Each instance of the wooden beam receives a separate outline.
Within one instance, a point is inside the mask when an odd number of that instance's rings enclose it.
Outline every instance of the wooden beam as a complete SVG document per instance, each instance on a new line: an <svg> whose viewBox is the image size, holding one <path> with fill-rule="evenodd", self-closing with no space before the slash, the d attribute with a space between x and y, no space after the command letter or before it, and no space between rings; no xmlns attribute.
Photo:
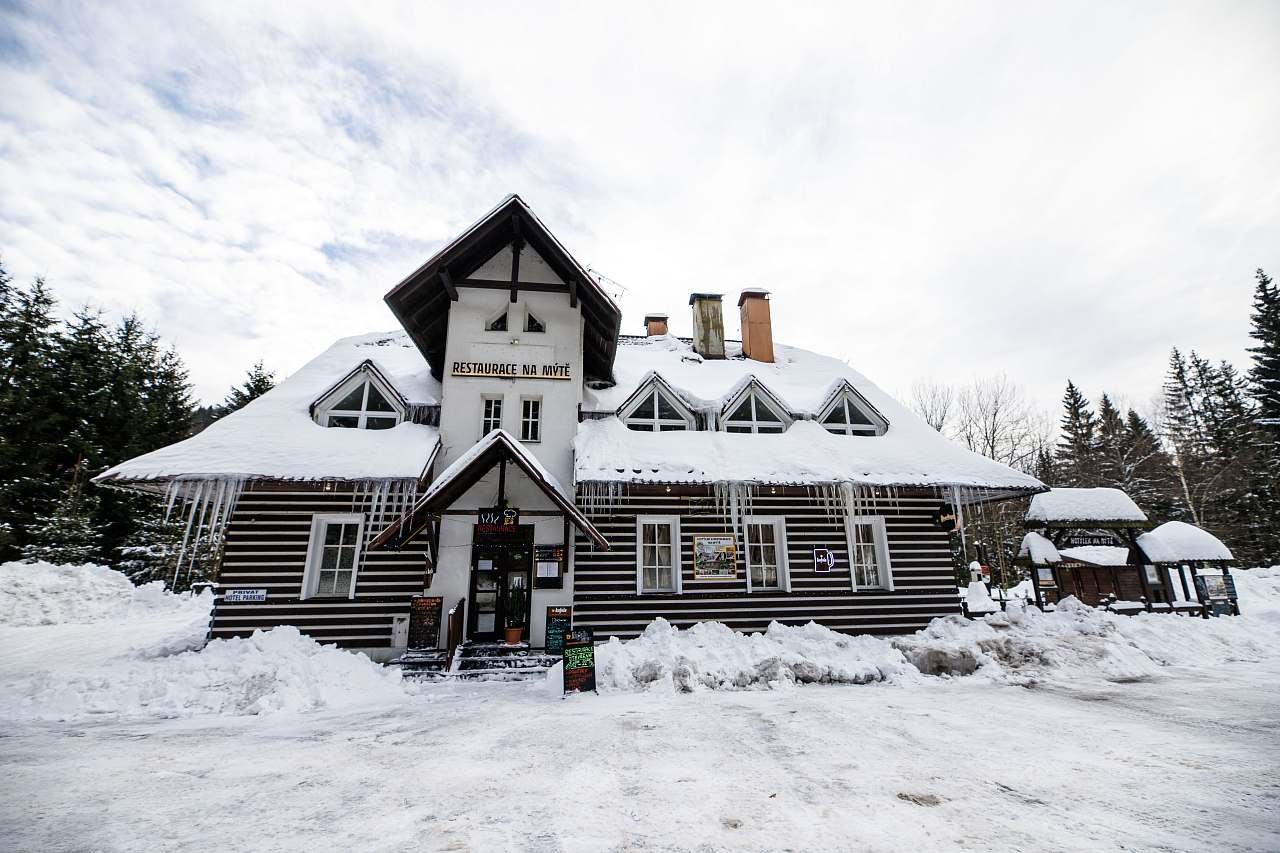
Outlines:
<svg viewBox="0 0 1280 853"><path fill-rule="evenodd" d="M440 280L449 296L450 301L458 301L459 297L458 292L447 269L442 268L439 273Z"/></svg>
<svg viewBox="0 0 1280 853"><path fill-rule="evenodd" d="M578 288L576 279L570 278L568 281L568 286L570 298L570 306L576 308L578 305Z"/></svg>
<svg viewBox="0 0 1280 853"><path fill-rule="evenodd" d="M522 241L517 238L511 245L513 254L512 259L510 287L510 302L515 303L517 299L519 280L519 267L521 252L523 245ZM513 223L517 223L517 234L518 232L518 221L513 215Z"/></svg>
<svg viewBox="0 0 1280 853"><path fill-rule="evenodd" d="M506 281L490 279L467 278L459 281L458 286L467 286L479 288L509 290L512 286L510 281ZM569 289L564 285L551 283L535 283L520 281L518 285L519 289L527 291L550 292L564 292Z"/></svg>

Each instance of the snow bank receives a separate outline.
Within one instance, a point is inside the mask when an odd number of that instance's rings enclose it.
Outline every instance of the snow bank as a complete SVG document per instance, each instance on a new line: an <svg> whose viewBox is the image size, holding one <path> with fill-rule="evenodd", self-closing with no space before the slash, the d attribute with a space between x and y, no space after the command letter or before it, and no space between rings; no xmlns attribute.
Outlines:
<svg viewBox="0 0 1280 853"><path fill-rule="evenodd" d="M136 655L122 657L97 670L83 672L60 670L45 672L19 682L4 684L4 712L10 717L69 720L103 717L187 717L199 715L253 715L280 712L299 712L403 701L409 692L398 670L382 667L366 657L316 643L289 625L243 638L212 641L201 650L150 659Z"/></svg>
<svg viewBox="0 0 1280 853"><path fill-rule="evenodd" d="M162 581L136 587L123 573L106 567L92 564L77 566L55 565L44 562L9 562L0 565L0 625L13 627L42 625L91 623L114 619L135 618L181 609L208 614L213 598L207 594L193 603L191 596L174 596L166 593Z"/></svg>
<svg viewBox="0 0 1280 853"><path fill-rule="evenodd" d="M102 717L123 718L184 717L205 714L246 715L388 703L403 700L410 691L397 670L385 668L362 656L319 644L290 627L281 627L243 639L215 640L202 648L213 596L173 595L157 583L135 588L122 574L103 567L10 563L0 566L0 719L82 720Z"/></svg>
<svg viewBox="0 0 1280 853"><path fill-rule="evenodd" d="M1231 572L1236 587L1239 607L1243 617L1251 619L1257 618L1280 624L1280 565L1267 568L1238 569Z"/></svg>
<svg viewBox="0 0 1280 853"><path fill-rule="evenodd" d="M689 692L702 689L725 690L767 689L794 683L830 683L861 684L919 674L888 641L876 637L843 635L813 622L796 628L772 623L764 633L741 634L718 622L701 623L682 631L658 617L637 638L624 642L614 638L596 649L597 685L602 692L653 689ZM560 677L558 664L551 681Z"/></svg>

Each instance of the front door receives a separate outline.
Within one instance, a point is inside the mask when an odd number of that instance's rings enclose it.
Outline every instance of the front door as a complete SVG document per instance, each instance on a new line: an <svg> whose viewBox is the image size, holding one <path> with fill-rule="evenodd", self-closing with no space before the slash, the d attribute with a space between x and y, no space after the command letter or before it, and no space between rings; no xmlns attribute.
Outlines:
<svg viewBox="0 0 1280 853"><path fill-rule="evenodd" d="M468 638L483 641L494 641L502 638L505 628L519 626L527 628L529 622L532 560L532 547L525 544L487 544L479 543L473 546L473 564L471 576L468 628Z"/></svg>

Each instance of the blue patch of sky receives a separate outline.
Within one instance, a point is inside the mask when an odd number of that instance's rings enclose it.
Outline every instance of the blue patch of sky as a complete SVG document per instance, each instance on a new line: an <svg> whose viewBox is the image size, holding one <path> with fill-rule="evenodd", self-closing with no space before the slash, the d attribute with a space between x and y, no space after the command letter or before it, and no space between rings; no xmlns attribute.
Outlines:
<svg viewBox="0 0 1280 853"><path fill-rule="evenodd" d="M145 82L146 87L161 105L172 111L184 116L210 123L226 123L236 119L240 114L229 107L198 99L193 92L194 82L192 75L179 71L165 73Z"/></svg>
<svg viewBox="0 0 1280 853"><path fill-rule="evenodd" d="M25 4L0 1L0 63L16 66L25 66L33 64L34 58L31 47L19 36L17 19L30 17L29 11Z"/></svg>

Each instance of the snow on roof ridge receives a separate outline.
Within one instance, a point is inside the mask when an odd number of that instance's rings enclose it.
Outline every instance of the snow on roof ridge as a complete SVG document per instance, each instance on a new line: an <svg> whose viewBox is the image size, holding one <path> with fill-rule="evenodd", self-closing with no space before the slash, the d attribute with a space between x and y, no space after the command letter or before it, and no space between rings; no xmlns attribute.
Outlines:
<svg viewBox="0 0 1280 853"><path fill-rule="evenodd" d="M1180 521L1169 521L1137 537L1137 545L1150 561L1162 563L1190 562L1206 560L1215 560L1231 561L1235 559L1229 548L1215 536L1202 528Z"/></svg>
<svg viewBox="0 0 1280 853"><path fill-rule="evenodd" d="M1119 489L1107 487L1056 487L1033 497L1025 519L1034 522L1112 522L1123 521L1145 523L1149 518L1126 493Z"/></svg>

